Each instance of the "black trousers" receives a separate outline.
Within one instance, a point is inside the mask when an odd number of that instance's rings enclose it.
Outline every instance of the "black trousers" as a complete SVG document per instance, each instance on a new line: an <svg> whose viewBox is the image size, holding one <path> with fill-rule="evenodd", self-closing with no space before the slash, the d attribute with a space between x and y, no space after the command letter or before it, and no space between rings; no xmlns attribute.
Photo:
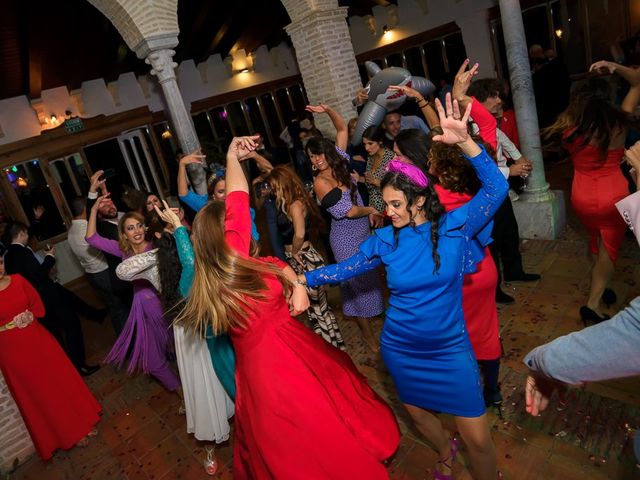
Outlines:
<svg viewBox="0 0 640 480"><path fill-rule="evenodd" d="M54 300L45 302L45 316L42 320L42 324L51 332L76 368L82 367L86 365L85 358L85 348L82 330L80 320L72 305L63 301Z"/></svg>
<svg viewBox="0 0 640 480"><path fill-rule="evenodd" d="M510 198L507 197L494 216L494 224L492 233L493 241L489 246L493 258L497 268L498 274L497 290L499 290L502 280L502 275L513 278L520 276L524 273L522 263L522 259L519 248L520 242L517 222L513 210ZM502 264L502 273L500 267Z"/></svg>
<svg viewBox="0 0 640 480"><path fill-rule="evenodd" d="M110 269L106 269L101 272L95 273L86 273L89 284L93 287L102 299L105 304L109 309L112 325L117 336L120 334L128 317L131 304L131 301L127 302L125 295L120 294L112 285Z"/></svg>

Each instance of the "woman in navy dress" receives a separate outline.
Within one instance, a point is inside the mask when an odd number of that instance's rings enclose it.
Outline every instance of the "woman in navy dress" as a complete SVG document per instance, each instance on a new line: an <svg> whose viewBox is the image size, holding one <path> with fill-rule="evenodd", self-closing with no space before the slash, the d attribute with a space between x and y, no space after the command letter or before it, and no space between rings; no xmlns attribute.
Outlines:
<svg viewBox="0 0 640 480"><path fill-rule="evenodd" d="M457 104L447 95L448 115L437 103L443 134L432 138L456 149L471 162L483 186L470 203L445 214L428 179L418 167L396 160L392 161L381 185L383 196L392 225L378 230L361 245L357 254L341 263L307 273L298 280L311 286L342 281L384 264L391 294L381 339L381 352L401 399L419 429L438 449L440 457L436 471L436 479L451 479L451 466L457 450L457 443L449 438L440 421L431 412L444 412L454 415L457 427L466 443L475 479L496 479L495 452L488 425L478 370L466 329L462 308L462 287L463 275L472 271L482 258L482 250L471 240L489 221L507 194L508 186L491 157L469 137L467 130L468 108L462 119Z"/></svg>

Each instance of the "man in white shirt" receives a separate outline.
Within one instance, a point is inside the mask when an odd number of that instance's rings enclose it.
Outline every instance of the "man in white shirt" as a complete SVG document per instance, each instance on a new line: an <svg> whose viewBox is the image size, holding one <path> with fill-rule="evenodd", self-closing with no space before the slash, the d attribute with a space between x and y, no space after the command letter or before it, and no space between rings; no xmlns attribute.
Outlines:
<svg viewBox="0 0 640 480"><path fill-rule="evenodd" d="M74 216L67 238L70 248L80 263L85 272L88 282L98 293L109 309L112 323L116 334L119 334L128 316L129 308L116 293L116 289L112 285L112 273L103 253L88 244L85 239L87 227L86 200L82 197L76 197L71 202L71 209Z"/></svg>

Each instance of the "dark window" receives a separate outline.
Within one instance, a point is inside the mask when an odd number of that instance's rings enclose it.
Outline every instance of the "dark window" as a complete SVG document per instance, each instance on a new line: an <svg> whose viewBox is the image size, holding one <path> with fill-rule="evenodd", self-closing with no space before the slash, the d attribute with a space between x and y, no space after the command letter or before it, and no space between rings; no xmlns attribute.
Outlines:
<svg viewBox="0 0 640 480"><path fill-rule="evenodd" d="M123 185L134 186L128 167L121 150L117 139L111 139L106 141L91 145L83 148L86 158L93 172L110 168L114 169L116 174L114 178L108 180L107 185L108 189L112 193L111 197L121 211L125 209L121 199L123 189Z"/></svg>
<svg viewBox="0 0 640 480"><path fill-rule="evenodd" d="M445 78L446 69L444 64L441 40L437 39L427 43L423 46L427 63L427 66L429 70L430 79L435 85L439 85L440 81Z"/></svg>
<svg viewBox="0 0 640 480"><path fill-rule="evenodd" d="M271 142L268 129L262 117L258 103L258 101L254 96L245 100L245 109L251 121L252 127L252 133L261 134L267 147L271 147ZM278 132L270 132L277 136Z"/></svg>
<svg viewBox="0 0 640 480"><path fill-rule="evenodd" d="M210 117L214 126L216 132L218 136L219 141L223 143L228 144L233 136L233 135L229 126L228 115L223 107L216 107L210 111Z"/></svg>
<svg viewBox="0 0 640 480"><path fill-rule="evenodd" d="M421 76L426 76L424 70L422 59L422 55L419 47L413 47L408 49L404 52L407 65L407 68L412 75Z"/></svg>
<svg viewBox="0 0 640 480"><path fill-rule="evenodd" d="M392 66L399 67L403 67L402 59L402 55L399 53L395 53L386 57L387 64L390 68Z"/></svg>
<svg viewBox="0 0 640 480"><path fill-rule="evenodd" d="M240 102L235 102L226 106L226 110L228 115L228 120L235 135L236 136L248 135L250 131L245 119Z"/></svg>
<svg viewBox="0 0 640 480"><path fill-rule="evenodd" d="M275 97L279 108L282 114L285 124L288 124L296 115L293 109L286 89L280 89L275 92Z"/></svg>
<svg viewBox="0 0 640 480"><path fill-rule="evenodd" d="M466 51L461 33L458 32L453 34L449 35L444 38L445 45L445 49L449 70L455 74L460 66L467 57Z"/></svg>
<svg viewBox="0 0 640 480"><path fill-rule="evenodd" d="M263 108L272 131L277 139L284 128L281 122L277 113L272 93L267 93L260 96Z"/></svg>

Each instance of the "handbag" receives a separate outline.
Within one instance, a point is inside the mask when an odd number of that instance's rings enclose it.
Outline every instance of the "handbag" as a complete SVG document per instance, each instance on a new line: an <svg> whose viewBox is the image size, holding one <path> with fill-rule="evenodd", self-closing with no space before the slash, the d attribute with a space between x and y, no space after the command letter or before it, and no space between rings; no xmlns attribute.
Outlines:
<svg viewBox="0 0 640 480"><path fill-rule="evenodd" d="M640 190L615 203L615 206L630 229L634 234L640 246Z"/></svg>

